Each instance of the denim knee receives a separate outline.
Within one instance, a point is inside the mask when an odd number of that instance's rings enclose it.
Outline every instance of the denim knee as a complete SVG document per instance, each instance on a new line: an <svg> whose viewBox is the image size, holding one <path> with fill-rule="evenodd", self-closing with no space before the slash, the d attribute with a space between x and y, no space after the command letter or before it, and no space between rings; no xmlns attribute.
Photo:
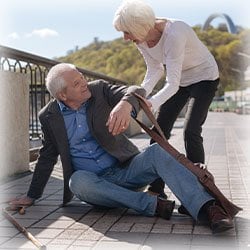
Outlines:
<svg viewBox="0 0 250 250"><path fill-rule="evenodd" d="M157 157L159 157L163 154L165 155L163 156L171 157L170 154L157 143L153 143L155 144L150 145L151 150L153 150L152 154L153 152L153 155L157 158L155 159L160 159Z"/></svg>
<svg viewBox="0 0 250 250"><path fill-rule="evenodd" d="M79 171L74 172L71 177L69 183L69 187L72 192L77 196L79 194L81 194L87 191L90 187L91 186L90 183L89 183L92 178L89 177L95 175L94 173L87 171L81 170L77 170Z"/></svg>

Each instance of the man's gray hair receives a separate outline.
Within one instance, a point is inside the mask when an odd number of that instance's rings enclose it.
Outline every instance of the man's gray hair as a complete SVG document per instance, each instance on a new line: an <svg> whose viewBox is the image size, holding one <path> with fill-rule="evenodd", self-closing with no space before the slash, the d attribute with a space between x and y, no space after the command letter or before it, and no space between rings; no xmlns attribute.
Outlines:
<svg viewBox="0 0 250 250"><path fill-rule="evenodd" d="M140 40L143 40L147 35L150 29L154 27L155 23L155 15L153 10L149 5L144 2L140 0L125 0L116 11L113 21L113 25L118 31L127 32L131 34L136 38Z"/></svg>
<svg viewBox="0 0 250 250"><path fill-rule="evenodd" d="M66 86L66 83L64 79L63 74L64 73L67 71L71 71L72 69L76 69L76 68L73 64L65 63L60 63L54 66L50 69L46 78L46 86L51 95L55 98L58 99L58 93L62 91Z"/></svg>

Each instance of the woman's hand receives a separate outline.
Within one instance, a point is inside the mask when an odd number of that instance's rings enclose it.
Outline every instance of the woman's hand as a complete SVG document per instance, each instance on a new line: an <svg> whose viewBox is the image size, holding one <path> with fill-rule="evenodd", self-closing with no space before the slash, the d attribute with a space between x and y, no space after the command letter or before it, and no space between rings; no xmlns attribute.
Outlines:
<svg viewBox="0 0 250 250"><path fill-rule="evenodd" d="M113 134L111 135L117 135L124 131L128 128L130 121L131 116L132 106L129 102L122 100L114 107L109 116L109 118L106 124L107 127L108 125L109 132Z"/></svg>
<svg viewBox="0 0 250 250"><path fill-rule="evenodd" d="M149 108L150 109L152 109L152 103L148 100L149 99L143 98L145 102Z"/></svg>

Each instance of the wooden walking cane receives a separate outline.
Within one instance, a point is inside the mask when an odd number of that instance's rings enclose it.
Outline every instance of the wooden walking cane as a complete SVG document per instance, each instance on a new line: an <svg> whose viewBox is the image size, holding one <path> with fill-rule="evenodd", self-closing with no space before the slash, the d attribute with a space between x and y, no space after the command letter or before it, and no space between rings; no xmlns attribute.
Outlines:
<svg viewBox="0 0 250 250"><path fill-rule="evenodd" d="M134 93L134 96L138 99L140 106L154 126L157 132L149 128L139 120L135 119L140 126L152 137L155 142L156 142L171 155L179 162L193 173L197 177L200 182L205 188L221 205L230 217L233 218L238 212L243 209L234 204L225 197L215 184L213 175L205 168L201 168L192 162L182 154L175 149L174 147L169 144L155 118L145 101L140 95Z"/></svg>
<svg viewBox="0 0 250 250"><path fill-rule="evenodd" d="M26 228L20 225L12 215L4 208L3 207L2 212L3 216L10 222L22 233L39 249L44 250L46 250L46 246L44 245L40 242L29 232L28 232Z"/></svg>

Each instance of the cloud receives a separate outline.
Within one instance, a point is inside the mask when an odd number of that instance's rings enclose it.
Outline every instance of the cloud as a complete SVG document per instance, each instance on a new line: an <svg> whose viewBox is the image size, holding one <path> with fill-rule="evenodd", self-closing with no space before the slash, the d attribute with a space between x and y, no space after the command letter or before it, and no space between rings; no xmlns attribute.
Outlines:
<svg viewBox="0 0 250 250"><path fill-rule="evenodd" d="M20 38L21 37L17 34L19 33L14 32L10 34L9 33L8 37L13 39L16 40Z"/></svg>
<svg viewBox="0 0 250 250"><path fill-rule="evenodd" d="M41 38L54 37L60 36L58 35L60 34L56 31L48 28L44 28L42 29L36 29L34 30L30 33L26 35L26 37L30 37L37 36Z"/></svg>

